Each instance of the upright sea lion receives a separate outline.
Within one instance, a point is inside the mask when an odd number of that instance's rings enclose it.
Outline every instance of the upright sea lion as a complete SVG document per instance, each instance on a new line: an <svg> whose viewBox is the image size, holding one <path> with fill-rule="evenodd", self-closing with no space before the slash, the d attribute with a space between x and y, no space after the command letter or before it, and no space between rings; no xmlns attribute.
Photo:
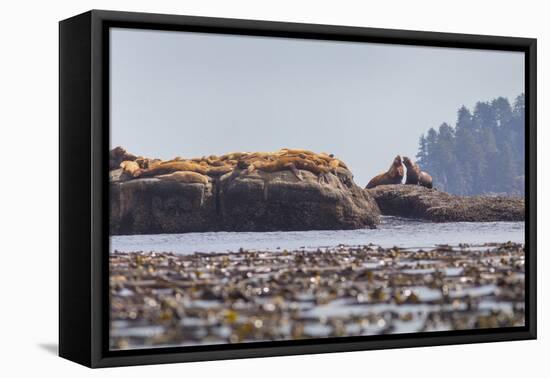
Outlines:
<svg viewBox="0 0 550 378"><path fill-rule="evenodd" d="M188 171L178 171L169 174L156 176L156 178L167 181L173 181L183 183L200 183L205 185L209 183L208 177L202 174L196 172Z"/></svg>
<svg viewBox="0 0 550 378"><path fill-rule="evenodd" d="M433 181L431 176L426 172L421 170L419 166L415 162L411 161L408 157L404 157L403 162L407 170L406 176L406 180L405 184L410 185L420 185L429 188L433 188Z"/></svg>
<svg viewBox="0 0 550 378"><path fill-rule="evenodd" d="M403 163L407 169L406 175L406 179L405 184L408 185L418 185L419 181L420 171L421 173L420 167L415 163L405 156L404 158L403 156Z"/></svg>
<svg viewBox="0 0 550 378"><path fill-rule="evenodd" d="M392 164L387 172L378 175L371 179L365 188L370 189L380 185L385 185L398 184L402 183L402 180L404 176L404 170L401 159L400 155L397 155L394 159Z"/></svg>

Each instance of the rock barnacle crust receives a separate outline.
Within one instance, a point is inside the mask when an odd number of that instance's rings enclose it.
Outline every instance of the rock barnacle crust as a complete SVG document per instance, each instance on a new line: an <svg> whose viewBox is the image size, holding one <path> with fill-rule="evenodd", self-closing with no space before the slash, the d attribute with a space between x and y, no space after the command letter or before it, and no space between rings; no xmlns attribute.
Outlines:
<svg viewBox="0 0 550 378"><path fill-rule="evenodd" d="M177 158L166 162L134 156L118 148L116 156L129 157L134 164L121 161L118 168L110 170L110 235L230 231L320 230L374 228L379 220L379 209L371 195L356 185L352 175L345 164L331 155L314 153L309 151L284 149L273 153L236 153L192 159Z"/></svg>
<svg viewBox="0 0 550 378"><path fill-rule="evenodd" d="M433 189L429 189L418 185L382 185L372 189L365 189L376 201L382 214L410 218L423 219L436 222L456 222L460 221L473 222L512 221L525 221L525 203L524 198L500 196L457 196Z"/></svg>

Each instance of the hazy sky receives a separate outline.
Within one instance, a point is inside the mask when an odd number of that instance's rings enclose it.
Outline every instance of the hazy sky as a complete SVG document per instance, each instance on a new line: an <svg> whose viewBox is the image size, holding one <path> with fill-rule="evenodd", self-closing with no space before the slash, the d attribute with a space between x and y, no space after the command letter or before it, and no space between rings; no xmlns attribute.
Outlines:
<svg viewBox="0 0 550 378"><path fill-rule="evenodd" d="M445 121L454 125L458 108L462 105L472 108L478 100L486 101L502 95L511 101L524 90L524 53L292 39L124 29L111 29L111 146L121 145L134 154L167 159L175 156L192 157L238 151L272 151L283 147L300 148L335 154L351 168L359 185L365 185L371 177L387 169L396 154L412 157L416 154L420 135Z"/></svg>

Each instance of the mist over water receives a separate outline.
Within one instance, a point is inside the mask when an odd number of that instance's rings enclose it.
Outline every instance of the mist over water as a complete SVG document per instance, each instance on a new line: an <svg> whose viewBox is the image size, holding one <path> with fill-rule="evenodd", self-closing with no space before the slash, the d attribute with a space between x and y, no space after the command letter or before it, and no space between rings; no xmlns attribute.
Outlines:
<svg viewBox="0 0 550 378"><path fill-rule="evenodd" d="M465 222L437 223L409 220L385 216L377 229L276 232L216 232L173 234L110 236L111 252L117 251L126 252L137 251L172 252L182 254L190 254L196 252L236 252L241 248L251 250L296 250L301 249L314 250L318 248L335 247L341 244L354 246L372 243L386 248L395 246L410 248L427 248L442 244L457 245L461 243L478 244L509 241L523 244L525 240L525 222Z"/></svg>

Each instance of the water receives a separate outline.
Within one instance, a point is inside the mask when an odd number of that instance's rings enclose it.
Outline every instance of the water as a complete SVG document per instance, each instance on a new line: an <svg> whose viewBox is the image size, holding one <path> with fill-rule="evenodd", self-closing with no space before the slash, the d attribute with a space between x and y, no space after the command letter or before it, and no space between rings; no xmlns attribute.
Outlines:
<svg viewBox="0 0 550 378"><path fill-rule="evenodd" d="M318 248L333 247L343 244L348 245L365 245L370 243L384 247L428 248L440 244L458 245L460 243L479 244L493 242L511 242L524 243L525 237L525 222L467 222L435 223L392 217L382 217L382 221L377 229L321 231L269 232L216 232L173 234L111 236L111 251L117 250L126 252L139 251L171 252L185 254L196 252L234 252L241 248L256 250L294 250L301 249L314 250Z"/></svg>

